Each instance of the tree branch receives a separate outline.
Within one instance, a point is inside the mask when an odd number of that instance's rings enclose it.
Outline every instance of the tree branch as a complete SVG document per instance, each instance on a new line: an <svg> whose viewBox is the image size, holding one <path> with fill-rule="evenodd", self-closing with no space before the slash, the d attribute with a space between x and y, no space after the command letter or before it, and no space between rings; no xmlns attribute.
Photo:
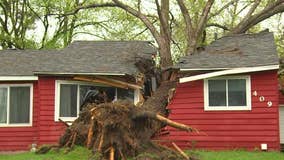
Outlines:
<svg viewBox="0 0 284 160"><path fill-rule="evenodd" d="M150 31L155 39L160 46L162 44L160 35L159 34L159 33L155 27L147 17L147 16L138 11L127 5L123 3L118 0L113 0L113 1L116 5L116 6L121 8L122 9L123 9L132 15L140 19Z"/></svg>
<svg viewBox="0 0 284 160"><path fill-rule="evenodd" d="M184 0L177 0L179 7L182 13L183 18L184 18L186 26L187 29L186 29L188 33L188 35L190 35L190 31L194 30L193 29L192 21L189 13L188 10L185 5L183 1Z"/></svg>
<svg viewBox="0 0 284 160"><path fill-rule="evenodd" d="M199 18L197 30L196 33L198 38L201 32L202 32L204 28L206 23L207 23L207 18L211 8L214 2L214 0L208 0L205 7L204 7L201 17Z"/></svg>
<svg viewBox="0 0 284 160"><path fill-rule="evenodd" d="M191 39L195 39L194 33L193 29L192 20L187 8L186 7L183 0L177 0L179 7L182 13L183 18L184 18L186 29L186 34L187 44L185 52L187 54L192 54L189 52L193 52L195 50L191 48L190 44L192 44L191 41Z"/></svg>
<svg viewBox="0 0 284 160"><path fill-rule="evenodd" d="M82 27L86 26L95 25L100 25L102 23L107 22L109 21L101 21L99 22L83 22L75 25L74 28Z"/></svg>
<svg viewBox="0 0 284 160"><path fill-rule="evenodd" d="M245 33L248 29L262 21L274 15L279 13L284 12L284 0L277 0L277 1L273 3L269 3L263 10L258 13L251 16L245 21L241 21L234 29L233 28L231 34Z"/></svg>
<svg viewBox="0 0 284 160"><path fill-rule="evenodd" d="M141 31L129 39L133 39L132 40L134 39L145 32L146 31L149 29L147 27Z"/></svg>
<svg viewBox="0 0 284 160"><path fill-rule="evenodd" d="M76 8L76 9L71 12L68 12L64 14L51 13L47 15L57 15L61 17L64 16L68 16L77 14L80 10L95 8L110 7L119 7L116 4L112 3L104 3L98 4L94 3L89 5L84 6L80 6Z"/></svg>
<svg viewBox="0 0 284 160"><path fill-rule="evenodd" d="M208 19L212 19L211 18L218 15L223 11L235 3L239 1L240 0L231 0L231 1L224 5L224 6L214 13L210 15Z"/></svg>
<svg viewBox="0 0 284 160"><path fill-rule="evenodd" d="M261 0L255 0L255 1L252 6L249 10L245 17L244 16L243 21L245 21L249 19L254 12L258 6L260 4Z"/></svg>
<svg viewBox="0 0 284 160"><path fill-rule="evenodd" d="M205 26L207 27L215 27L220 28L227 31L229 30L229 28L225 26L215 23L210 23Z"/></svg>

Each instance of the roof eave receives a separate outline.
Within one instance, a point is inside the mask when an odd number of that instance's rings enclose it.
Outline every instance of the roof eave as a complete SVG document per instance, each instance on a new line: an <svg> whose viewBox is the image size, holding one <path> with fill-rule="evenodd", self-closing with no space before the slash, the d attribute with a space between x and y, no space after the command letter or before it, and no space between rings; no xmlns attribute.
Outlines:
<svg viewBox="0 0 284 160"><path fill-rule="evenodd" d="M124 76L127 74L123 73L116 73L100 72L53 72L39 71L35 71L34 74L37 75L89 75L91 76L96 75L111 76Z"/></svg>
<svg viewBox="0 0 284 160"><path fill-rule="evenodd" d="M181 78L179 79L179 83L183 83L193 81L210 78L219 76L235 74L246 73L253 72L264 71L271 70L275 70L279 69L279 65L278 64L276 65L261 66L253 67L246 67L236 68L228 69L220 71L212 72L198 75Z"/></svg>
<svg viewBox="0 0 284 160"><path fill-rule="evenodd" d="M180 68L181 73L182 72L191 71L209 71L216 70L220 70L231 69L229 68Z"/></svg>
<svg viewBox="0 0 284 160"><path fill-rule="evenodd" d="M38 76L20 76L16 75L18 76L0 76L0 81L36 81L38 80Z"/></svg>

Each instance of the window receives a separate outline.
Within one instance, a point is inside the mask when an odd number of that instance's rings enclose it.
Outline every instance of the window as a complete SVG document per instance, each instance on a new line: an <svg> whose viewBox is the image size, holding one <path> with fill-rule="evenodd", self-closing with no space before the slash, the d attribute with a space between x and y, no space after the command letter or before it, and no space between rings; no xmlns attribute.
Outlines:
<svg viewBox="0 0 284 160"><path fill-rule="evenodd" d="M32 95L33 97L32 90L32 84L14 85L0 85L0 126L31 126L32 124Z"/></svg>
<svg viewBox="0 0 284 160"><path fill-rule="evenodd" d="M80 111L80 107L83 103L85 99L85 97L89 92L91 90L96 90L100 92L104 92L108 95L109 101L115 100L119 98L120 99L127 99L133 101L134 101L134 94L137 93L132 90L130 90L120 89L112 87L100 85L96 85L92 83L87 83L75 81L62 81L58 80L57 82L56 80L56 89L55 94L56 98L55 103L55 121L58 121L59 118L65 121L71 121L75 120L78 116Z"/></svg>
<svg viewBox="0 0 284 160"><path fill-rule="evenodd" d="M205 110L250 110L251 108L250 84L250 77L248 76L242 76L240 77L234 76L230 77L223 77L211 79L208 79L204 80L204 96Z"/></svg>

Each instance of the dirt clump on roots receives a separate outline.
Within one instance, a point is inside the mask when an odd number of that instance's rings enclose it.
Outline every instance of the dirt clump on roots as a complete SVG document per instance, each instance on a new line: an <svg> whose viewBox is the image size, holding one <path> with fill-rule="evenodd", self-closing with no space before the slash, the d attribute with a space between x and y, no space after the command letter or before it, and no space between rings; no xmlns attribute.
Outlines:
<svg viewBox="0 0 284 160"><path fill-rule="evenodd" d="M134 157L138 160L142 159L153 160L159 159L164 160L170 160L187 159L176 151L152 142L151 138L158 130L167 125L187 131L195 131L195 129L185 125L174 122L164 117L169 113L161 106L166 106L168 102L168 95L164 93L173 87L174 83L166 83L161 85L154 95L149 98L142 106L138 107L133 104L133 102L118 100L120 101L99 104L93 103L86 103L79 116L70 127L68 127L64 135L60 138L59 147L64 147L71 148L75 145L85 146L93 151L93 153L98 153L101 155L101 159L108 159L112 160L117 159L121 159L125 160L129 157Z"/></svg>
<svg viewBox="0 0 284 160"><path fill-rule="evenodd" d="M86 146L95 153L99 153L102 155L102 159L110 159L112 155L114 159L125 159L128 157L135 157L139 159L159 159L167 160L172 159L185 159L179 153L167 148L152 142L148 134L143 134L155 125L154 121L160 121L155 118L156 114L151 113L141 107L137 107L132 104L132 102L124 101L118 101L113 103L91 104L87 104L77 120L66 131L60 140L60 147L69 147L71 148L75 145L79 145Z"/></svg>
<svg viewBox="0 0 284 160"><path fill-rule="evenodd" d="M197 131L189 126L172 121L166 118L168 116L169 112L166 107L172 98L176 84L174 72L168 75L168 80L161 82L159 77L153 70L153 64L149 65L143 61L139 62L137 66L145 76L144 78L149 79L154 76L156 76L158 87L155 92L145 99L147 100L136 106L130 101L119 100L115 102L108 102L103 97L101 102L87 101L80 107L81 111L78 118L66 130L64 134L59 141L59 148L66 148L71 149L76 145L86 146L88 149L92 150L95 155L100 155L99 159L104 160L116 160L120 159L125 160L129 157L134 157L135 160L175 160L194 159L193 157L189 157L180 150L177 145L175 150L171 149L152 142L151 139L159 130L167 125L188 132ZM141 82L144 82L143 77Z"/></svg>

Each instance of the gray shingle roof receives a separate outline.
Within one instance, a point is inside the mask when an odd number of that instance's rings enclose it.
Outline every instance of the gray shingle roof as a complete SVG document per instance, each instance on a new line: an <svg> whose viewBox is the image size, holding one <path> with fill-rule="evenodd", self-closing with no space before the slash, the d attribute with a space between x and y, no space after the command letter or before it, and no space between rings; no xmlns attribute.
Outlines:
<svg viewBox="0 0 284 160"><path fill-rule="evenodd" d="M141 57L144 58L151 58L151 53L156 53L156 49L147 41L74 41L71 45L64 49L60 50L6 50L0 51L0 76L23 75L34 75L34 72L47 73L67 73L65 74L74 73L100 73L127 74L132 75L136 73L137 69L134 64L136 59Z"/></svg>
<svg viewBox="0 0 284 160"><path fill-rule="evenodd" d="M228 36L219 39L215 41L211 44L205 48L205 50L195 54L181 58L179 63L175 66L182 69L186 69L199 70L206 69L210 70L219 69L225 69L243 67L268 66L266 65L277 65L279 61L274 40L273 33L265 32L266 33L251 34L247 34Z"/></svg>

